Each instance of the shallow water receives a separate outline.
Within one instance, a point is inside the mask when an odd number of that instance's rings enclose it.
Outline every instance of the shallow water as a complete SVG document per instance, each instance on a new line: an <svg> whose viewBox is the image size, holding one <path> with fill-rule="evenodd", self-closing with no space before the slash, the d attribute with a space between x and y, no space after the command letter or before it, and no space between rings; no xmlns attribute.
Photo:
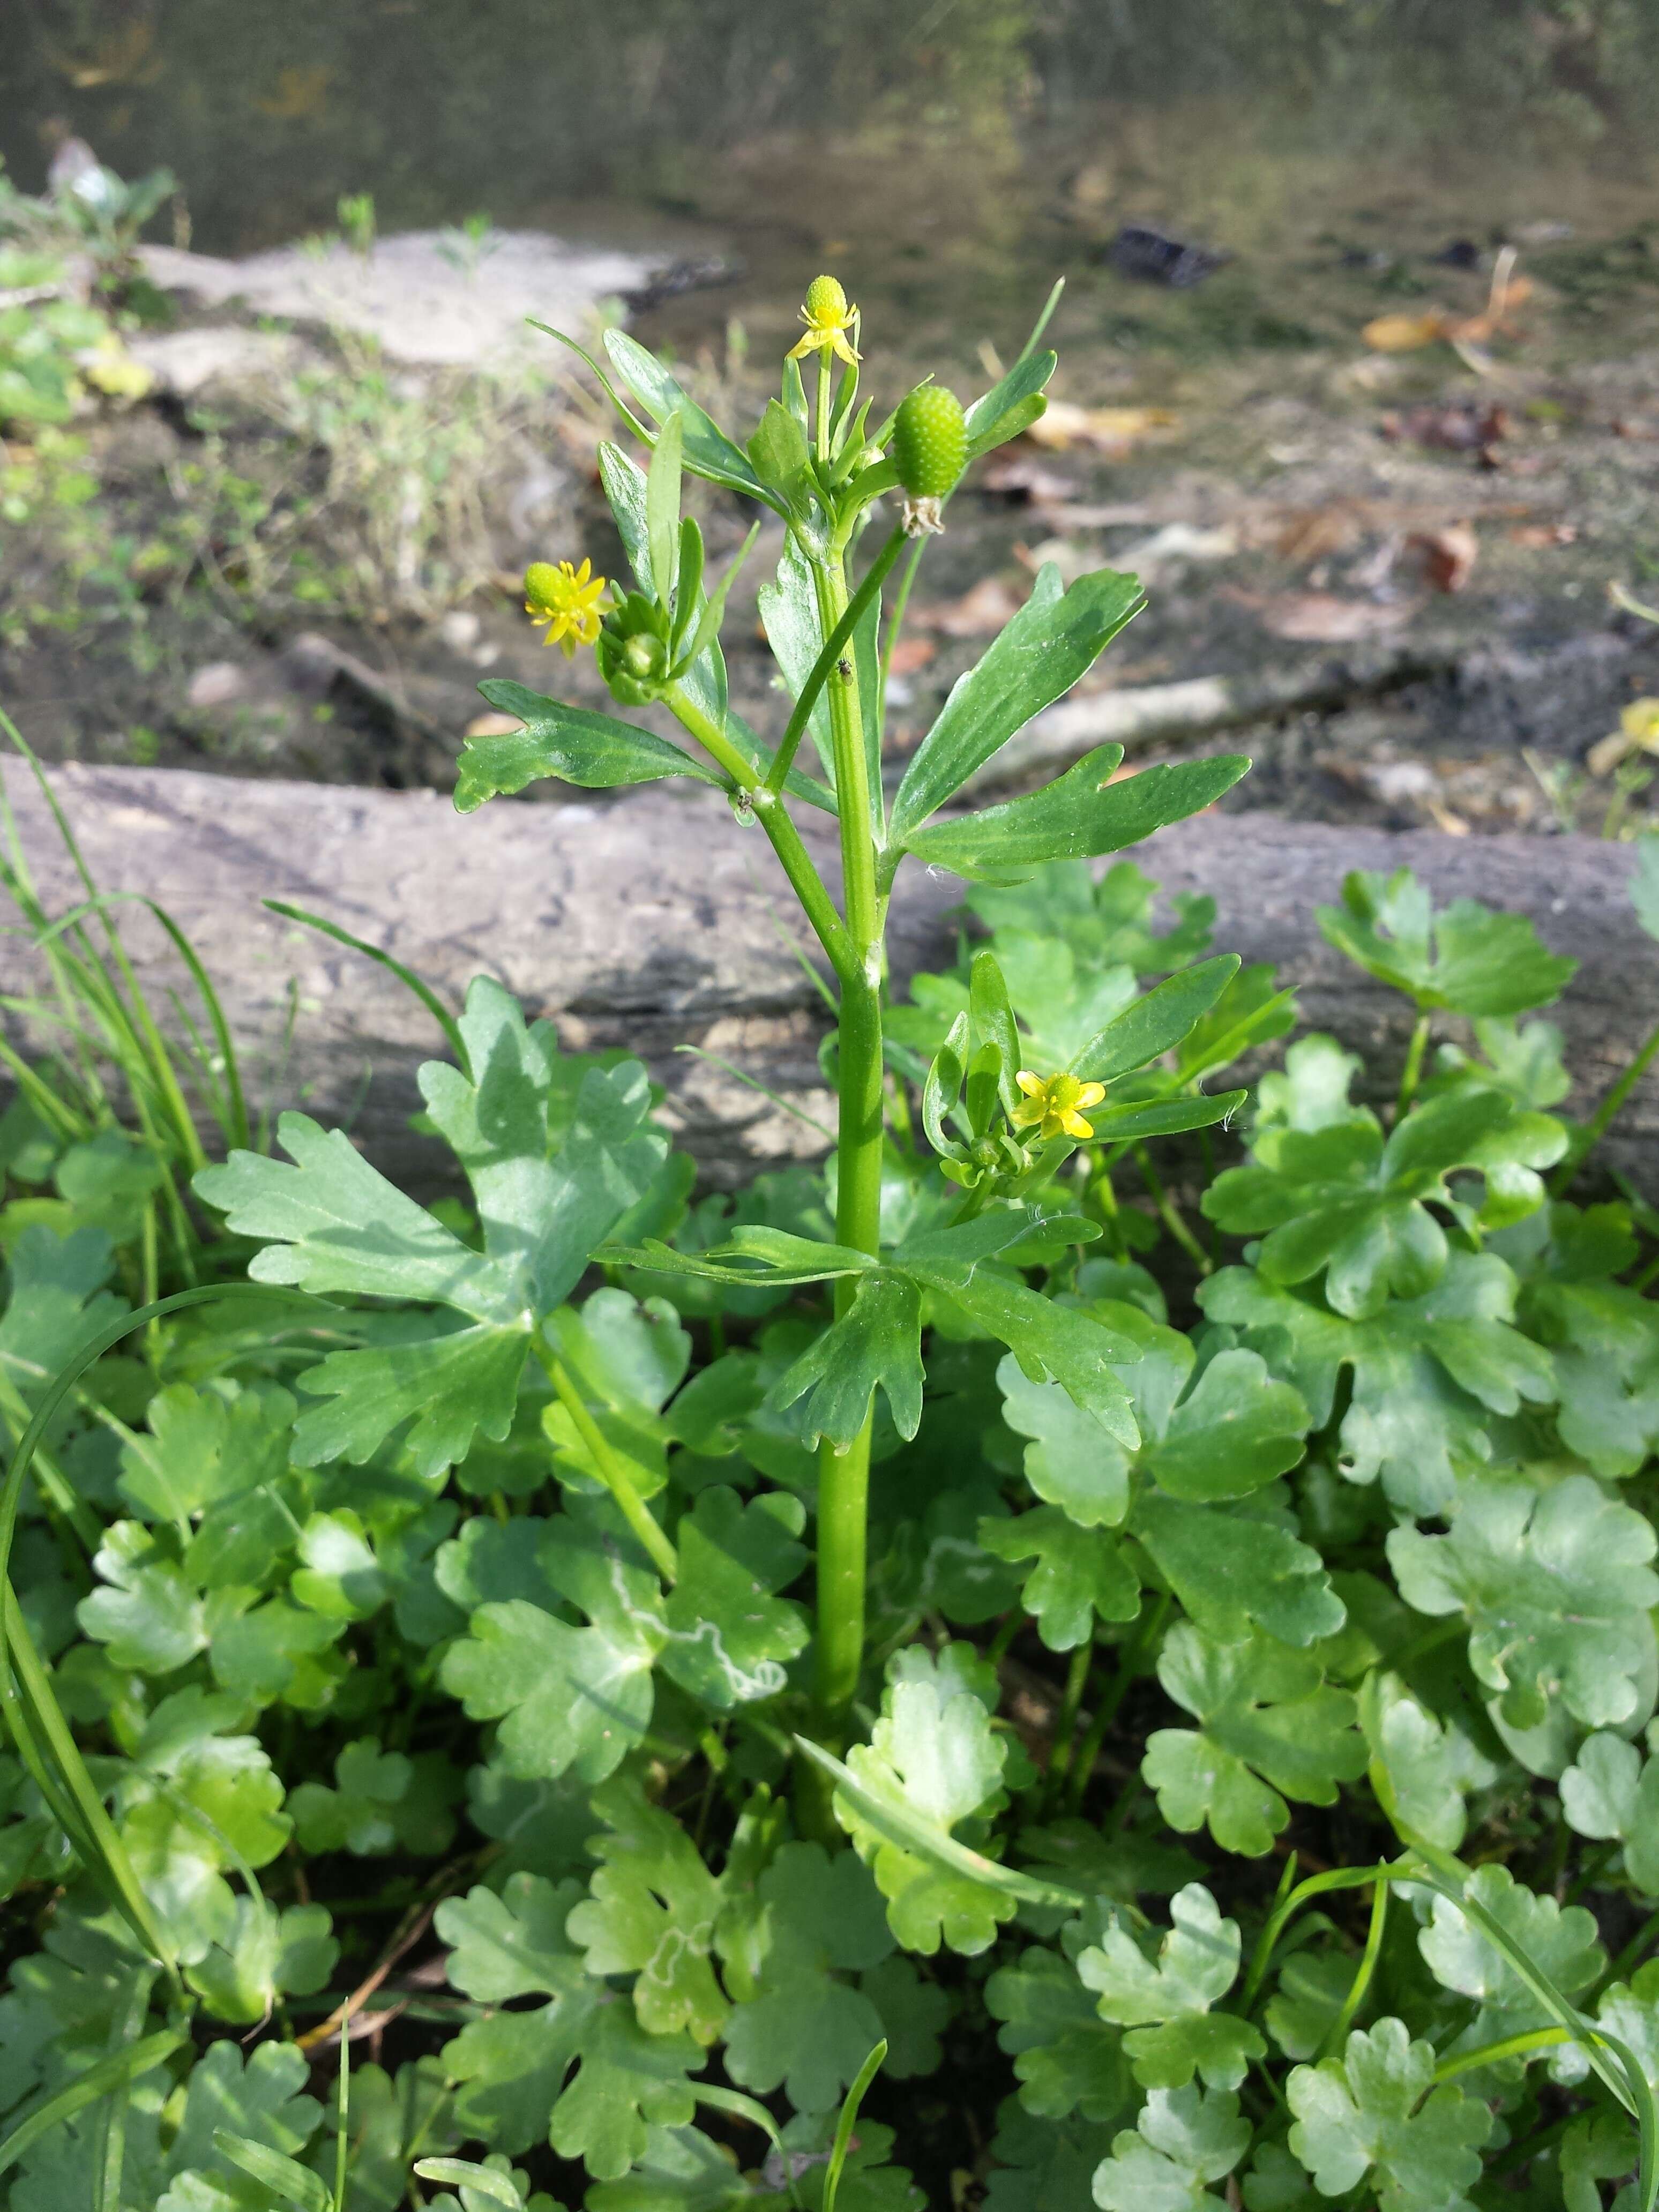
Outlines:
<svg viewBox="0 0 1659 2212"><path fill-rule="evenodd" d="M1149 217L1238 256L1231 269L1184 296L1116 283L1091 331L1121 353L1291 349L1327 333L1344 300L1328 271L1522 226L1569 222L1603 238L1654 212L1644 124L1659 84L1659 12L1646 0L1519 10L1507 0L1401 0L1386 10L1304 6L1295 0L832 0L811 9L743 0L308 0L258 10L233 0L7 0L0 45L0 154L21 186L38 189L54 143L73 131L124 176L167 163L179 179L174 230L205 252L237 254L333 226L341 195L370 193L383 232L479 220L677 252L722 248L747 262L750 280L717 310L795 292L805 261L835 258L874 301L977 338L1061 267L1079 268L1121 220ZM706 325L708 302L679 319Z"/></svg>

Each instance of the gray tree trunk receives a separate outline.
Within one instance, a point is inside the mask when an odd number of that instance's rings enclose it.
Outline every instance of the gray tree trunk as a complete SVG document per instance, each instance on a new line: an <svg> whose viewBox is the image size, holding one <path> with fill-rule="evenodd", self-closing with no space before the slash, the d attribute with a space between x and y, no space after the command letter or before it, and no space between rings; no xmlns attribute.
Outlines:
<svg viewBox="0 0 1659 2212"><path fill-rule="evenodd" d="M611 799L534 806L500 802L463 819L437 794L247 781L179 771L65 767L51 778L100 890L154 898L189 935L222 996L256 1107L268 1100L347 1124L380 1166L416 1188L429 1187L440 1155L406 1125L419 1103L413 1071L442 1046L428 1013L386 969L264 909L266 896L311 908L404 962L454 1006L476 973L497 975L573 1048L626 1045L668 1086L670 1114L710 1184L730 1187L766 1165L823 1152L834 1109L817 1069L827 1009L798 957L809 940L763 837L703 787L656 785ZM1637 930L1626 898L1630 848L1582 838L1465 837L1334 828L1254 815L1205 817L1168 830L1133 857L1169 891L1209 891L1218 902L1214 947L1273 963L1300 988L1304 1026L1329 1030L1364 1058L1371 1095L1387 1093L1411 1025L1410 1008L1325 947L1313 917L1351 868L1413 867L1441 901L1462 895L1530 914L1547 944L1583 963L1559 1009L1581 1112L1604 1090L1659 1012L1659 946ZM895 980L951 962L960 882L908 866L892 903ZM84 896L44 800L21 764L9 763L4 777L23 854L50 913L63 913ZM165 1025L169 990L189 994L177 957L142 907L113 908ZM1604 1156L1654 1191L1659 1080L1639 1085ZM15 996L36 987L40 962L21 938L0 938L0 988ZM833 824L811 814L802 828L827 877L836 877ZM676 1052L685 1044L729 1062L811 1118L796 1119L714 1062ZM14 1016L13 1035L38 1043L46 1032Z"/></svg>

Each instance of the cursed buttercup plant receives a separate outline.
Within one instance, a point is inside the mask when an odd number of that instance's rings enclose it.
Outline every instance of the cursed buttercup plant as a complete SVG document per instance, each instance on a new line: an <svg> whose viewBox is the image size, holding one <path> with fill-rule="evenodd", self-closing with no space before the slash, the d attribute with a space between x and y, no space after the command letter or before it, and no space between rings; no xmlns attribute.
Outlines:
<svg viewBox="0 0 1659 2212"><path fill-rule="evenodd" d="M867 1488L878 1389L901 1437L914 1437L921 1416L922 1301L945 1300L1008 1344L1033 1375L1058 1381L1080 1412L1133 1436L1127 1399L1107 1363L1133 1354L1102 1321L1049 1303L979 1264L1035 1237L1064 1243L1054 1179L1077 1141L1093 1133L1074 1107L1177 1043L1222 992L1236 963L1216 960L1125 1028L1109 1021L1055 1073L1022 1069L1014 1020L993 962L984 970L975 1012L953 1029L926 1082L928 1133L951 1157L940 1118L963 1109L977 1188L960 1206L929 1208L911 1234L883 1242L884 918L894 878L908 854L992 879L1029 874L1041 862L1103 854L1209 804L1244 772L1243 759L1206 760L1111 785L1121 748L1102 748L1048 791L963 818L939 813L1016 731L1077 680L1142 603L1134 579L1104 569L1062 591L1056 570L1043 570L1027 606L956 691L909 763L888 807L882 779L882 583L908 542L939 529L943 506L969 461L1014 437L1040 413L1055 358L1034 342L1004 380L964 412L953 395L926 384L872 427L872 401L860 398L859 315L832 276L808 288L804 334L786 359L781 390L744 448L731 441L646 351L618 333L609 343L620 411L651 452L646 470L615 445L601 450L602 479L635 578L595 630L602 671L622 702L665 706L699 750L689 755L651 732L493 684L488 696L526 720L522 733L471 743L456 795L463 809L548 775L592 787L684 775L714 781L770 842L835 978L839 1116L832 1249L750 1230L694 1258L656 1249L633 1255L658 1272L698 1273L744 1285L833 1283L834 1327L774 1389L780 1408L802 1402L820 1450L817 1499L816 1736L838 1741L864 1660ZM768 748L730 708L719 625L737 565L707 589L702 532L679 509L684 470L770 507L786 524L785 556L761 603L769 639L795 704L781 740ZM569 563L531 571L531 608L556 629L593 588ZM838 823L842 900L838 909L795 823L800 805L831 813ZM853 592L848 566L878 501L897 492L904 511ZM1164 1125L1188 1128L1222 1118L1232 1103L1188 1096ZM1064 1096L1074 1109L1037 1118L1033 1141L1019 1141L1032 1098ZM822 778L794 765L810 728Z"/></svg>
<svg viewBox="0 0 1659 2212"><path fill-rule="evenodd" d="M857 309L820 277L774 404L740 447L621 332L601 373L642 451L600 456L632 580L599 579L575 551L528 573L528 611L568 654L594 650L617 714L491 684L521 728L468 745L456 790L462 812L546 775L595 788L677 776L713 784L774 850L829 971L835 1156L697 1203L636 1061L573 1054L486 976L443 1028L421 1093L470 1194L428 1209L302 1115L259 1146L221 1052L198 1067L228 1157L209 1167L165 1049L88 912L54 928L15 884L50 959L71 1040L0 1121L9 1303L0 1320L0 1418L9 1425L0 1859L15 1959L0 2008L0 2185L10 2212L510 2212L584 2198L593 2212L905 2212L929 2197L1008 2212L1498 2204L1653 2205L1659 2044L1653 1449L1659 1438L1652 1215L1565 1195L1620 1096L1570 1132L1558 1032L1530 1016L1570 979L1522 921L1357 876L1321 926L1418 1017L1387 1107L1353 1098L1358 1063L1330 1037L1299 1037L1255 1089L1205 1089L1296 1020L1271 972L1210 953L1212 902L1185 896L1161 924L1135 865L1090 866L1224 793L1246 764L1211 759L1123 777L1106 747L1039 793L974 810L975 774L1084 672L1139 604L1133 578L1046 572L889 786L881 722L896 614L964 467L1036 417L1054 360L1037 345L968 410L930 382L873 422ZM775 746L732 710L720 637L727 596L680 501L690 470L785 524L761 612L793 708ZM963 876L978 940L893 1004L882 950L889 893L906 858ZM122 1062L139 1127L127 1134L91 1077L98 1048ZM1659 855L1644 848L1634 888L1642 927L1659 913Z"/></svg>

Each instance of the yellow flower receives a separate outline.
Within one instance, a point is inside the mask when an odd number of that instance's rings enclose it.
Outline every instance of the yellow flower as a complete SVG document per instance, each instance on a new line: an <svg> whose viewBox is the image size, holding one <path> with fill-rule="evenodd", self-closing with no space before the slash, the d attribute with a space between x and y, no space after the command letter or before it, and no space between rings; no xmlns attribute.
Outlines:
<svg viewBox="0 0 1659 2212"><path fill-rule="evenodd" d="M1098 1082L1086 1082L1063 1072L1046 1079L1026 1069L1017 1073L1016 1080L1025 1098L1011 1116L1016 1127L1036 1126L1044 1139L1066 1135L1080 1140L1091 1139L1095 1133L1081 1110L1098 1104L1106 1097L1105 1086Z"/></svg>
<svg viewBox="0 0 1659 2212"><path fill-rule="evenodd" d="M153 373L131 355L113 331L107 331L89 353L80 357L86 380L107 396L131 401L144 398L155 382Z"/></svg>
<svg viewBox="0 0 1659 2212"><path fill-rule="evenodd" d="M1587 757L1587 764L1593 775L1599 776L1611 774L1624 760L1638 752L1659 753L1659 698L1646 696L1630 703L1621 712L1620 730L1597 742Z"/></svg>
<svg viewBox="0 0 1659 2212"><path fill-rule="evenodd" d="M849 343L846 334L854 325L859 311L848 304L843 288L835 277L821 274L810 284L801 313L807 327L805 334L786 357L798 360L811 352L831 351L839 359L852 366L861 358Z"/></svg>
<svg viewBox="0 0 1659 2212"><path fill-rule="evenodd" d="M599 636L603 616L599 602L607 586L605 577L591 578L591 562L585 557L577 569L569 562L532 563L525 575L526 610L537 626L546 625L545 644L560 643L567 657L573 657L578 644L592 645Z"/></svg>

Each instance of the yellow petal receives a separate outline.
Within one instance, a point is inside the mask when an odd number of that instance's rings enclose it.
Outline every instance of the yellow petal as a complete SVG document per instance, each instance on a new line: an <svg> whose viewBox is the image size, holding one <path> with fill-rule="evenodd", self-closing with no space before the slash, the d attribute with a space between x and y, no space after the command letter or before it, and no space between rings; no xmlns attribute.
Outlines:
<svg viewBox="0 0 1659 2212"><path fill-rule="evenodd" d="M1592 776L1600 777L1610 775L1638 745L1627 733L1619 732L1605 737L1591 748L1586 757L1586 765Z"/></svg>
<svg viewBox="0 0 1659 2212"><path fill-rule="evenodd" d="M1042 1079L1030 1070L1017 1071L1015 1080L1021 1091L1029 1097L1036 1097L1044 1091L1046 1086Z"/></svg>
<svg viewBox="0 0 1659 2212"><path fill-rule="evenodd" d="M1079 1109L1094 1106L1104 1099L1106 1093L1105 1085L1100 1082L1090 1081L1083 1084L1073 1103Z"/></svg>

